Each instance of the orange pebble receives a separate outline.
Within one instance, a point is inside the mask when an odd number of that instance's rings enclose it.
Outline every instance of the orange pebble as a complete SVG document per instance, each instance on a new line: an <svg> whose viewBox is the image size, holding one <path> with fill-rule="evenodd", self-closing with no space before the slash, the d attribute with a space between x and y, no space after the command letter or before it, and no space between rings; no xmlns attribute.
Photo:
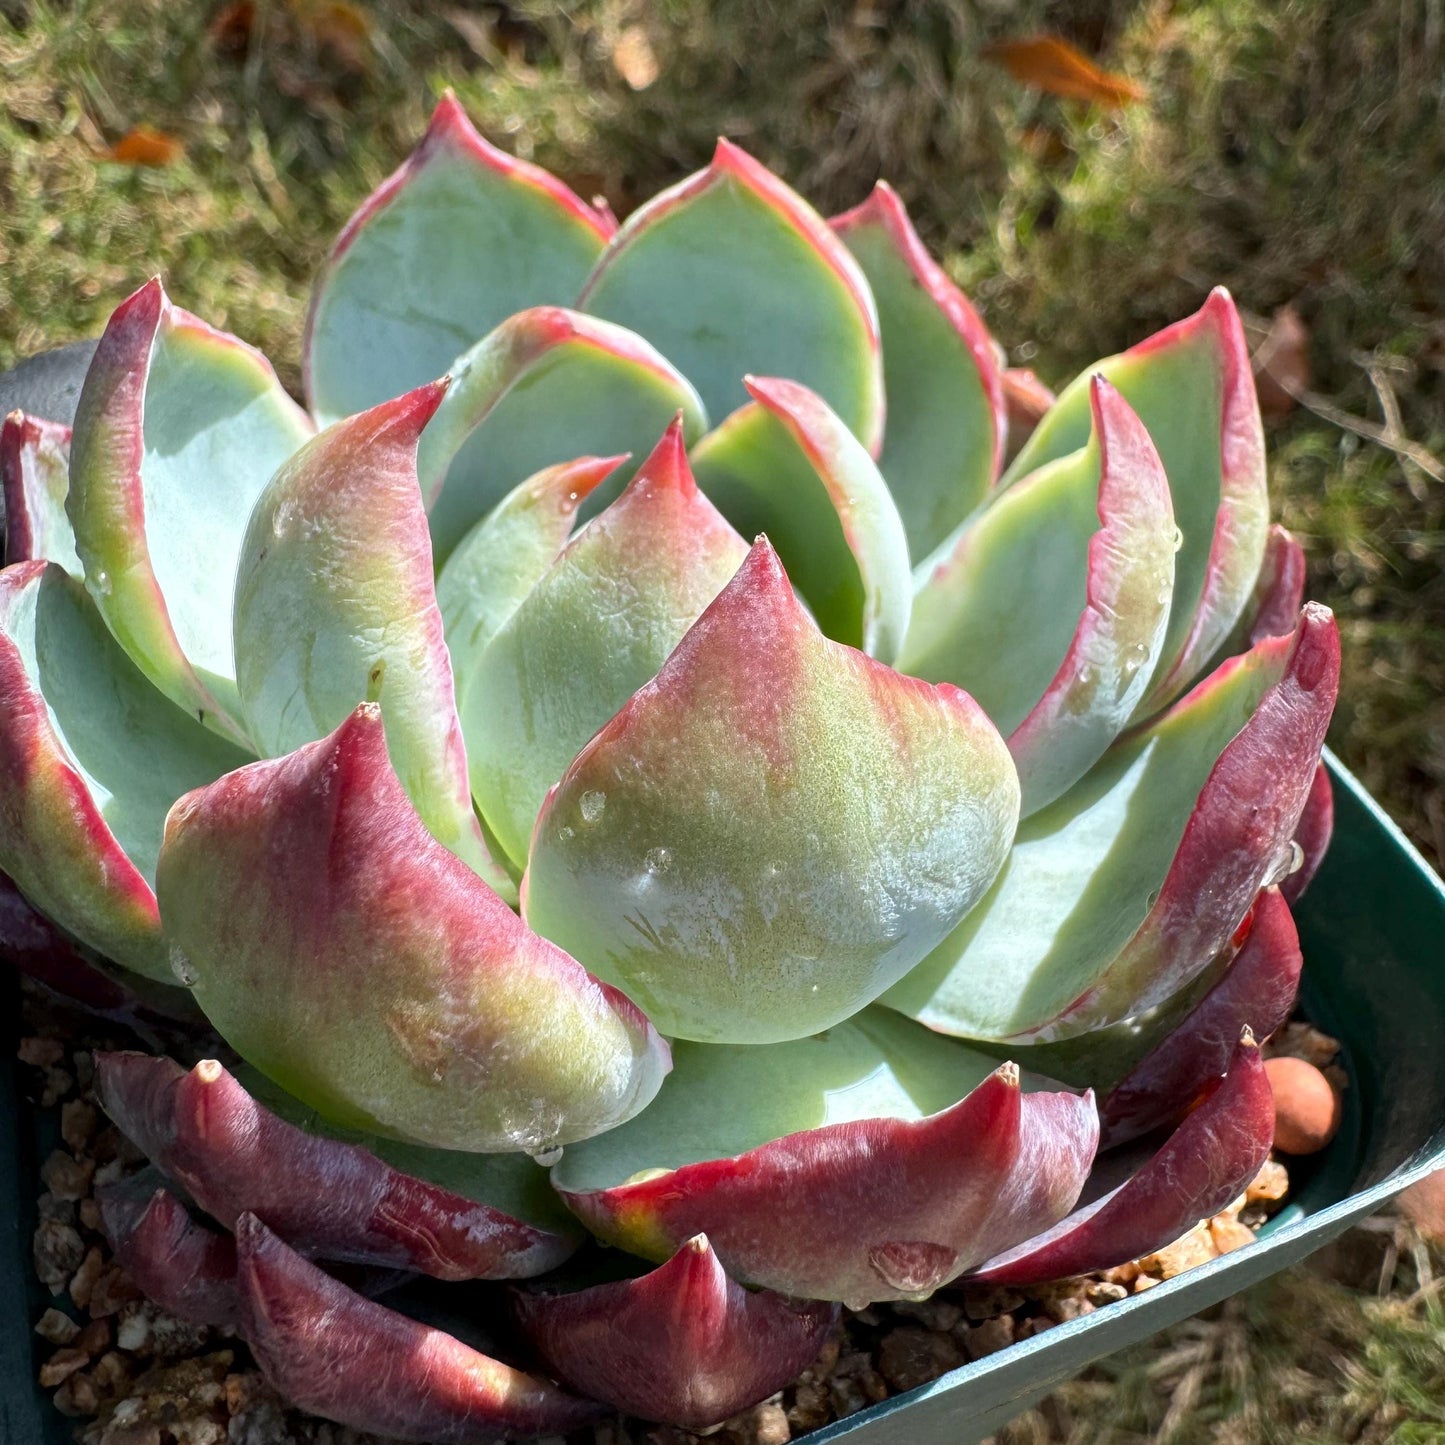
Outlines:
<svg viewBox="0 0 1445 1445"><path fill-rule="evenodd" d="M1273 1091L1275 1104L1275 1148L1290 1155L1312 1154L1324 1148L1336 1134L1340 1120L1339 1101L1324 1074L1313 1065L1299 1058L1280 1056L1265 1061L1265 1069Z"/></svg>

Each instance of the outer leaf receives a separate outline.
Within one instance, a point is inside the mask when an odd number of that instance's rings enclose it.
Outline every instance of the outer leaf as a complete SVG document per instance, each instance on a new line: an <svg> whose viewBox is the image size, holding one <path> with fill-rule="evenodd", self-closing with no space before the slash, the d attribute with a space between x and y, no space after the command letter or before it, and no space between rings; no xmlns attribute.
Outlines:
<svg viewBox="0 0 1445 1445"><path fill-rule="evenodd" d="M1299 865L1280 882L1280 890L1292 907L1307 888L1324 857L1332 837L1334 816L1332 786L1327 766L1321 761L1315 772L1306 803L1295 832L1295 841L1300 850Z"/></svg>
<svg viewBox="0 0 1445 1445"><path fill-rule="evenodd" d="M872 1300L924 1295L989 1254L1061 1217L1075 1201L1095 1152L1093 1095L1020 1092L1018 1070L870 1011L818 1037L765 1048L678 1046L676 1072L652 1109L619 1131L568 1151L552 1176L564 1199L599 1237L654 1259L664 1258L695 1233L706 1232L725 1268L742 1280L799 1295L843 1300L856 1308Z"/></svg>
<svg viewBox="0 0 1445 1445"><path fill-rule="evenodd" d="M974 1037L1048 1041L1077 1035L1145 1010L1178 992L1226 946L1261 887L1288 865L1291 841L1307 797L1338 686L1339 638L1329 610L1309 603L1293 637L1268 639L1220 668L1159 720L1123 741L1071 793L1024 823L1006 869L988 897L936 953L890 992L886 1002L937 1028Z"/></svg>
<svg viewBox="0 0 1445 1445"><path fill-rule="evenodd" d="M743 380L755 403L738 410L698 444L691 457L701 486L744 536L766 532L826 635L889 661L895 656L908 624L911 589L907 539L888 487L863 446L815 392L787 379L748 377Z"/></svg>
<svg viewBox="0 0 1445 1445"><path fill-rule="evenodd" d="M296 1254L252 1215L243 1215L237 1225L238 1275L242 1331L268 1381L289 1404L337 1422L407 1440L464 1445L488 1445L507 1438L576 1429L602 1418L604 1410L474 1351L452 1337L361 1297Z"/></svg>
<svg viewBox="0 0 1445 1445"><path fill-rule="evenodd" d="M326 423L368 408L441 375L456 357L517 309L572 299L614 227L548 172L497 150L478 134L450 91L439 101L425 137L405 163L365 201L339 236L313 290L304 346L307 393L313 410Z"/></svg>
<svg viewBox="0 0 1445 1445"><path fill-rule="evenodd" d="M1137 416L1102 376L1091 387L1093 429L1082 451L1048 464L1004 493L924 569L899 667L931 681L950 681L972 693L1006 735L1020 776L1025 816L1054 801L1094 765L1125 726L1145 693L1165 635L1174 575L1174 525L1168 486L1157 452Z"/></svg>
<svg viewBox="0 0 1445 1445"><path fill-rule="evenodd" d="M643 455L678 411L682 411L689 440L701 434L707 423L702 404L689 382L646 341L623 328L558 307L540 307L513 315L454 363L452 388L422 440L419 467L437 557L444 563L463 536L526 476L589 450Z"/></svg>
<svg viewBox="0 0 1445 1445"><path fill-rule="evenodd" d="M551 1373L580 1393L603 1401L630 1415L692 1429L707 1429L780 1389L813 1362L837 1318L836 1305L792 1301L767 1291L750 1293L729 1280L704 1234L687 1241L665 1265L645 1276L564 1295L515 1293L514 1306L522 1327Z"/></svg>
<svg viewBox="0 0 1445 1445"><path fill-rule="evenodd" d="M616 502L583 529L495 634L474 666L462 720L470 760L473 795L499 842L515 862L523 865L536 818L548 791L589 738L658 670L687 630L737 570L748 548L696 486L686 460L680 416Z"/></svg>
<svg viewBox="0 0 1445 1445"><path fill-rule="evenodd" d="M539 1151L611 1127L647 1104L668 1068L667 1048L633 1005L524 926L504 903L428 833L388 763L379 708L365 703L329 737L280 760L254 764L180 801L169 817L157 886L168 935L186 958L198 999L217 1028L247 1059L305 1102L341 1123L444 1148Z"/></svg>
<svg viewBox="0 0 1445 1445"><path fill-rule="evenodd" d="M416 479L416 441L441 400L446 384L439 381L328 428L279 470L255 506L241 557L235 604L237 679L247 727L264 754L285 754L335 729L365 695L381 701L389 751L408 796L433 835L504 895L511 894L510 879L489 853L471 805L464 743L455 708L451 667L434 590L430 542Z"/></svg>
<svg viewBox="0 0 1445 1445"><path fill-rule="evenodd" d="M86 377L76 414L67 508L88 587L111 631L143 673L175 703L241 742L232 631L232 590L248 516L272 473L314 431L309 420L284 392L265 358L252 348L172 305L156 279L131 296L111 317Z"/></svg>
<svg viewBox="0 0 1445 1445"><path fill-rule="evenodd" d="M1282 525L1274 524L1268 529L1264 558L1251 600L1233 634L1224 646L1230 651L1239 651L1267 636L1282 635L1291 630L1302 604L1307 576L1307 562L1303 547Z"/></svg>
<svg viewBox="0 0 1445 1445"><path fill-rule="evenodd" d="M0 866L40 911L97 952L150 978L172 982L151 886L166 810L177 795L247 761L243 754L165 701L117 646L80 583L54 565L34 560L0 571Z"/></svg>
<svg viewBox="0 0 1445 1445"><path fill-rule="evenodd" d="M576 1246L569 1240L513 1219L499 1210L395 1169L360 1146L306 1133L263 1107L216 1060L204 1060L188 1073L168 1059L133 1053L97 1054L97 1076L102 1105L122 1130L205 1210L230 1229L241 1213L255 1213L297 1250L324 1258L419 1271L440 1279L517 1278L547 1271L569 1256Z"/></svg>
<svg viewBox="0 0 1445 1445"><path fill-rule="evenodd" d="M1004 459L1011 464L1038 424L1057 400L1053 391L1044 384L1030 368L1010 368L1003 370L1002 379L1007 416L1007 442Z"/></svg>
<svg viewBox="0 0 1445 1445"><path fill-rule="evenodd" d="M1113 1267L1164 1247L1238 1196L1268 1158L1274 1127L1273 1097L1254 1039L1246 1030L1230 1061L1227 1074L1140 1171L1112 1193L1079 1210L1047 1233L994 1259L970 1276L975 1281L1012 1287L1025 1286Z"/></svg>
<svg viewBox="0 0 1445 1445"><path fill-rule="evenodd" d="M1226 1068L1243 1030L1248 1029L1264 1039L1287 1021L1297 998L1302 961L1298 937L1287 902L1277 888L1267 888L1254 906L1247 939L1225 974L1176 1028L1163 1038L1108 1094L1100 1110L1106 1147L1134 1139L1160 1125L1176 1120Z"/></svg>
<svg viewBox="0 0 1445 1445"><path fill-rule="evenodd" d="M4 560L7 565L26 560L42 559L54 562L79 579L83 574L65 507L67 493L71 427L16 411L9 414L0 425L0 493L3 497Z"/></svg>
<svg viewBox="0 0 1445 1445"><path fill-rule="evenodd" d="M1002 741L967 695L907 678L822 636L800 607L772 548L763 539L662 668L586 746L552 791L538 820L522 902L528 921L642 1002L666 1034L717 1041L765 1042L811 1034L853 1014L917 961L985 891L1006 853L1016 820L1017 784Z"/></svg>
<svg viewBox="0 0 1445 1445"><path fill-rule="evenodd" d="M830 222L862 268L878 305L888 406L887 429L880 464L904 522L911 555L925 557L983 500L1001 471L1007 423L1002 373L991 336L971 304L932 258L914 230L900 197L882 180L863 204Z"/></svg>
<svg viewBox="0 0 1445 1445"><path fill-rule="evenodd" d="M876 456L883 434L883 383L877 313L869 287L852 256L812 208L765 167L725 140L719 140L711 166L658 195L631 215L605 251L582 292L581 308L646 335L696 383L710 416L722 417L745 401L741 380L748 372L792 378L817 392Z"/></svg>
<svg viewBox="0 0 1445 1445"><path fill-rule="evenodd" d="M1262 429L1243 330L1229 293L1217 287L1197 314L1169 327L1118 356L1101 361L1069 385L1017 455L1004 480L1010 482L1085 445L1089 427L1088 375L1101 372L1121 393L1139 415L1158 448L1170 481L1175 518L1184 539L1176 563L1173 602L1163 651L1140 714L1150 712L1180 693L1229 633L1246 606L1260 570L1269 518Z"/></svg>
<svg viewBox="0 0 1445 1445"><path fill-rule="evenodd" d="M194 1222L182 1201L160 1183L151 1170L103 1188L97 1191L103 1230L119 1263L144 1294L168 1313L196 1324L233 1329L240 1315L236 1290L236 1249L231 1237Z"/></svg>

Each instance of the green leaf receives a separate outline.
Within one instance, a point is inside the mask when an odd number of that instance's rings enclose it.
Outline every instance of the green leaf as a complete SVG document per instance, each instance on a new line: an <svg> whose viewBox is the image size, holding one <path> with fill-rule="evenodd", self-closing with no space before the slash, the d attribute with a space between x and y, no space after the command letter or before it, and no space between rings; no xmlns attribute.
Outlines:
<svg viewBox="0 0 1445 1445"><path fill-rule="evenodd" d="M1001 370L992 339L973 307L932 258L917 235L896 192L881 180L865 203L830 222L861 267L876 300L880 320L888 422L879 465L902 517L912 557L926 557L985 499L1001 470L1007 421Z"/></svg>
<svg viewBox="0 0 1445 1445"><path fill-rule="evenodd" d="M244 763L248 757L178 709L155 690L114 641L81 584L55 565L33 560L0 571L0 870L10 875L31 903L86 945L149 978L175 983L161 938L152 886L166 812L180 794Z"/></svg>
<svg viewBox="0 0 1445 1445"><path fill-rule="evenodd" d="M586 453L646 453L678 411L682 412L689 441L702 433L708 422L690 383L645 341L624 329L562 308L541 307L512 316L455 363L449 393L423 436L418 465L437 562L444 564L462 537L518 484L541 469ZM598 500L610 499L629 473L624 468Z"/></svg>
<svg viewBox="0 0 1445 1445"><path fill-rule="evenodd" d="M817 392L875 455L883 432L883 387L876 308L855 260L813 209L765 167L725 140L719 140L711 166L650 200L629 218L600 259L578 303L584 310L619 323L648 338L695 383L710 416L722 417L746 401L741 380L748 373L790 377Z"/></svg>
<svg viewBox="0 0 1445 1445"><path fill-rule="evenodd" d="M239 719L232 634L233 585L248 517L275 469L313 434L310 421L285 393L263 355L172 305L154 279L121 305L110 319L86 378L75 420L67 507L88 588L111 631L143 673L174 702L236 741L246 741Z"/></svg>
<svg viewBox="0 0 1445 1445"><path fill-rule="evenodd" d="M467 685L461 719L469 757L473 794L484 817L513 862L524 864L536 816L547 793L583 745L659 669L690 626L734 574L747 552L745 544L697 489L686 461L680 420L675 422L619 499L582 530L499 629L478 658Z"/></svg>
<svg viewBox="0 0 1445 1445"><path fill-rule="evenodd" d="M1228 292L1216 288L1200 311L1123 352L1089 368L1065 388L1013 461L1004 479L1008 484L1086 444L1090 427L1089 378L1097 372L1114 385L1142 420L1160 453L1170 485L1175 521L1182 533L1168 630L1150 688L1136 716L1146 716L1181 693L1226 637L1249 601L1262 562L1269 518L1263 435L1242 326Z"/></svg>
<svg viewBox="0 0 1445 1445"><path fill-rule="evenodd" d="M634 998L667 1035L718 1042L771 1042L815 1033L855 1013L938 944L987 888L1006 855L1016 821L1017 783L1005 746L976 705L956 689L930 687L823 637L802 609L771 547L763 540L651 681L587 744L549 796L538 821L522 903L529 923Z"/></svg>
<svg viewBox="0 0 1445 1445"><path fill-rule="evenodd" d="M365 201L340 235L314 287L304 348L308 398L323 424L363 410L441 376L453 360L515 311L539 304L571 302L611 233L612 225L546 171L495 149L475 131L456 99L448 92L437 106L425 138L401 168Z"/></svg>
<svg viewBox="0 0 1445 1445"><path fill-rule="evenodd" d="M766 533L826 636L891 662L908 626L911 586L907 544L901 521L884 480L863 446L818 396L792 380L748 376L744 383L755 402L737 411L697 444L691 457L700 486L745 538Z"/></svg>

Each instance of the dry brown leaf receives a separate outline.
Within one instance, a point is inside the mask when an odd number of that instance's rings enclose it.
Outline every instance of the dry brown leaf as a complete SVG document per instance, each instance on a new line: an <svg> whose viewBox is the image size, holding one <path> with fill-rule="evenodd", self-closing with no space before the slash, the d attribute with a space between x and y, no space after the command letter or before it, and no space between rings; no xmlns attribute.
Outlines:
<svg viewBox="0 0 1445 1445"><path fill-rule="evenodd" d="M133 128L101 155L103 159L130 165L154 167L165 167L177 163L184 154L184 143L175 137L144 123Z"/></svg>
<svg viewBox="0 0 1445 1445"><path fill-rule="evenodd" d="M371 64L373 22L365 10L347 0L292 0L290 8L298 25L320 47L328 49L343 66L358 72L369 70Z"/></svg>
<svg viewBox="0 0 1445 1445"><path fill-rule="evenodd" d="M234 0L217 11L207 27L208 38L215 49L223 55L234 57L244 56L249 48L256 21L256 9L254 0Z"/></svg>
<svg viewBox="0 0 1445 1445"><path fill-rule="evenodd" d="M1268 417L1281 417L1293 409L1300 395L1311 386L1311 371L1309 355L1310 333L1295 307L1288 303L1275 310L1268 334L1254 354L1252 364L1261 412Z"/></svg>
<svg viewBox="0 0 1445 1445"><path fill-rule="evenodd" d="M612 51L612 63L622 78L633 91L643 91L655 82L660 72L660 66L648 35L643 27L635 25L626 28L620 33Z"/></svg>
<svg viewBox="0 0 1445 1445"><path fill-rule="evenodd" d="M998 42L985 47L982 56L1003 66L1016 80L1050 94L1087 101L1112 110L1146 100L1147 92L1143 87L1119 74L1103 70L1070 43L1052 35L1039 35L1020 39Z"/></svg>

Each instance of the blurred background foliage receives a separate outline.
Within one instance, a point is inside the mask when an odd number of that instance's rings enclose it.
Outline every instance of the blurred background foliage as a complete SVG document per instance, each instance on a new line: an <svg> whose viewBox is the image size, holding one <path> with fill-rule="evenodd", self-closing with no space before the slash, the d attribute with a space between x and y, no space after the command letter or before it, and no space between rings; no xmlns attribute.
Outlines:
<svg viewBox="0 0 1445 1445"><path fill-rule="evenodd" d="M1264 371L1276 511L1308 548L1312 592L1340 615L1347 671L1331 740L1438 866L1445 857L1445 319L1445 2L1429 0L588 0L470 4L405 0L0 0L0 367L42 347L97 332L115 303L155 271L181 304L261 345L293 387L308 283L343 219L414 143L441 88L452 85L487 136L625 213L654 190L705 163L718 133L739 141L830 213L856 203L880 175L897 185L921 229L1012 356L1053 384L1196 307L1211 284L1229 285L1245 314ZM1445 1440L1442 1313L1429 1258L1411 1240L1372 1284L1299 1272L1070 1388L1019 1425L1009 1440ZM1052 95L1006 43L1034 33L1060 38L1120 81L1088 100ZM1260 1406L1285 1381L1279 1415Z"/></svg>

